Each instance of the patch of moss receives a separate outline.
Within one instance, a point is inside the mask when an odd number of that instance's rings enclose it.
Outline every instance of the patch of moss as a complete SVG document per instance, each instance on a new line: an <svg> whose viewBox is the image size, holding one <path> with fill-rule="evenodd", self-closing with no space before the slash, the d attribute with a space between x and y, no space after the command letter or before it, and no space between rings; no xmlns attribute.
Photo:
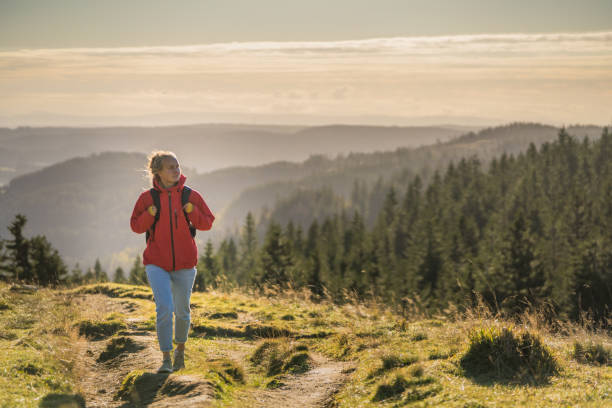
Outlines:
<svg viewBox="0 0 612 408"><path fill-rule="evenodd" d="M515 334L511 328L493 328L475 329L470 335L470 343L467 351L460 361L460 365L468 376L487 381L541 383L546 381L549 377L558 373L558 366L555 359L537 336L526 331Z"/></svg>
<svg viewBox="0 0 612 408"><path fill-rule="evenodd" d="M120 330L125 330L127 327L124 322L117 320L96 321L92 320L84 320L77 323L79 335L87 337L88 339L99 340L110 336L116 333Z"/></svg>
<svg viewBox="0 0 612 408"><path fill-rule="evenodd" d="M612 349L604 346L602 343L595 343L591 341L587 343L581 343L577 341L574 344L574 349L572 355L573 358L577 361L584 364L601 365L612 365Z"/></svg>

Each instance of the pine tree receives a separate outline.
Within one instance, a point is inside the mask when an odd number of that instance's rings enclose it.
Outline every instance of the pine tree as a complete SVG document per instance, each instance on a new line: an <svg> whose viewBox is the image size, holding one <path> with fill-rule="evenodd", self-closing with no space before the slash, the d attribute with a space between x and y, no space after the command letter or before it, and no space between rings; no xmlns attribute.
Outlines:
<svg viewBox="0 0 612 408"><path fill-rule="evenodd" d="M549 293L550 288L544 275L544 270L536 252L534 242L530 235L523 215L519 214L513 224L501 249L500 282L496 289L503 308L510 313L519 313L530 305L534 305L538 301L543 300Z"/></svg>
<svg viewBox="0 0 612 408"><path fill-rule="evenodd" d="M196 278L196 290L200 291L204 291L210 288L217 288L219 281L219 269L214 252L212 241L209 239L206 244L204 253L200 258L198 265L198 274Z"/></svg>
<svg viewBox="0 0 612 408"><path fill-rule="evenodd" d="M145 268L143 264L139 255L135 259L129 274L128 283L136 285L147 285L148 281Z"/></svg>
<svg viewBox="0 0 612 408"><path fill-rule="evenodd" d="M109 280L107 273L104 271L98 258L96 261L94 267L94 278L95 282L108 282Z"/></svg>
<svg viewBox="0 0 612 408"><path fill-rule="evenodd" d="M79 285L83 283L83 273L80 267L78 262L77 262L70 272L70 275L68 279L68 283L71 285Z"/></svg>
<svg viewBox="0 0 612 408"><path fill-rule="evenodd" d="M30 263L37 283L42 286L55 285L66 282L67 269L57 250L52 247L45 236L39 235L29 240Z"/></svg>
<svg viewBox="0 0 612 408"><path fill-rule="evenodd" d="M251 281L252 278L258 274L256 269L257 265L257 240L255 223L254 218L251 212L249 212L246 217L245 224L242 230L239 245L239 257L236 278L236 282L240 285L244 285Z"/></svg>
<svg viewBox="0 0 612 408"><path fill-rule="evenodd" d="M115 273L113 281L116 283L126 283L127 281L124 271L121 267L117 267Z"/></svg>
<svg viewBox="0 0 612 408"><path fill-rule="evenodd" d="M23 229L27 221L26 215L17 214L14 221L10 225L8 228L13 238L5 242L7 253L8 262L7 267L12 272L14 281L19 281L32 282L34 277L30 263L29 254L29 248L30 244L23 234Z"/></svg>
<svg viewBox="0 0 612 408"><path fill-rule="evenodd" d="M293 263L291 255L290 246L283 235L281 226L272 221L267 231L261 257L262 265L262 274L258 281L259 286L275 285L282 288L286 287L289 281L289 270Z"/></svg>

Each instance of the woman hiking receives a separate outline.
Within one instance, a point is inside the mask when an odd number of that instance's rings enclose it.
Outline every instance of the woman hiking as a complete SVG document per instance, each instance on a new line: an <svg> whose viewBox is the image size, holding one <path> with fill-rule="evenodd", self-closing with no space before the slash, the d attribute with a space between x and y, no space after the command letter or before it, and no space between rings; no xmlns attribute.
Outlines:
<svg viewBox="0 0 612 408"><path fill-rule="evenodd" d="M190 323L190 298L196 274L196 267L198 256L192 229L210 230L215 218L199 193L184 186L186 178L181 172L176 156L173 152L158 151L152 153L148 160L148 171L152 180L153 188L142 193L135 204L130 223L132 230L137 233L147 232L147 245L143 255L143 262L149 283L152 289L156 305L156 326L159 345L163 355L163 360L158 372L167 373L184 368L184 354ZM171 359L171 352L173 348L173 315L174 317L174 341L177 346L174 352L174 363ZM184 189L188 194L188 200L185 199Z"/></svg>

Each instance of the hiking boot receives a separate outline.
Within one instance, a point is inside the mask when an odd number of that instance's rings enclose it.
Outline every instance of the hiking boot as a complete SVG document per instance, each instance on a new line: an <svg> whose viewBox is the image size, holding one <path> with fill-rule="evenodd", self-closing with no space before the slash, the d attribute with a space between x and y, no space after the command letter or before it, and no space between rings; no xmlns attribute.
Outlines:
<svg viewBox="0 0 612 408"><path fill-rule="evenodd" d="M175 349L174 354L174 359L173 370L176 371L185 368L184 360L185 354L184 355L184 350L181 350Z"/></svg>
<svg viewBox="0 0 612 408"><path fill-rule="evenodd" d="M172 373L173 371L172 364L172 360L170 359L164 359L161 366L158 370L157 373Z"/></svg>

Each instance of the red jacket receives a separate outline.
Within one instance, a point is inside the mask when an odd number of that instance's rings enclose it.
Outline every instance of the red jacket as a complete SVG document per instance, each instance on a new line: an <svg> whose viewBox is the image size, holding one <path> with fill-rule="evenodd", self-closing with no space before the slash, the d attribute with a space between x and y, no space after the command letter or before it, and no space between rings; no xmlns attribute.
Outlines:
<svg viewBox="0 0 612 408"><path fill-rule="evenodd" d="M150 237L143 255L143 264L153 264L160 267L169 272L194 267L197 263L198 256L195 242L191 235L181 204L181 194L186 178L182 174L177 185L167 189L163 188L156 180L153 187L160 192L160 217L156 224L154 233ZM147 210L153 203L153 198L148 190L141 194L136 203L131 217L130 224L133 231L137 233L144 233L151 227L155 219ZM187 215L197 230L210 230L215 218L199 193L192 189L189 199L193 206L193 211Z"/></svg>

